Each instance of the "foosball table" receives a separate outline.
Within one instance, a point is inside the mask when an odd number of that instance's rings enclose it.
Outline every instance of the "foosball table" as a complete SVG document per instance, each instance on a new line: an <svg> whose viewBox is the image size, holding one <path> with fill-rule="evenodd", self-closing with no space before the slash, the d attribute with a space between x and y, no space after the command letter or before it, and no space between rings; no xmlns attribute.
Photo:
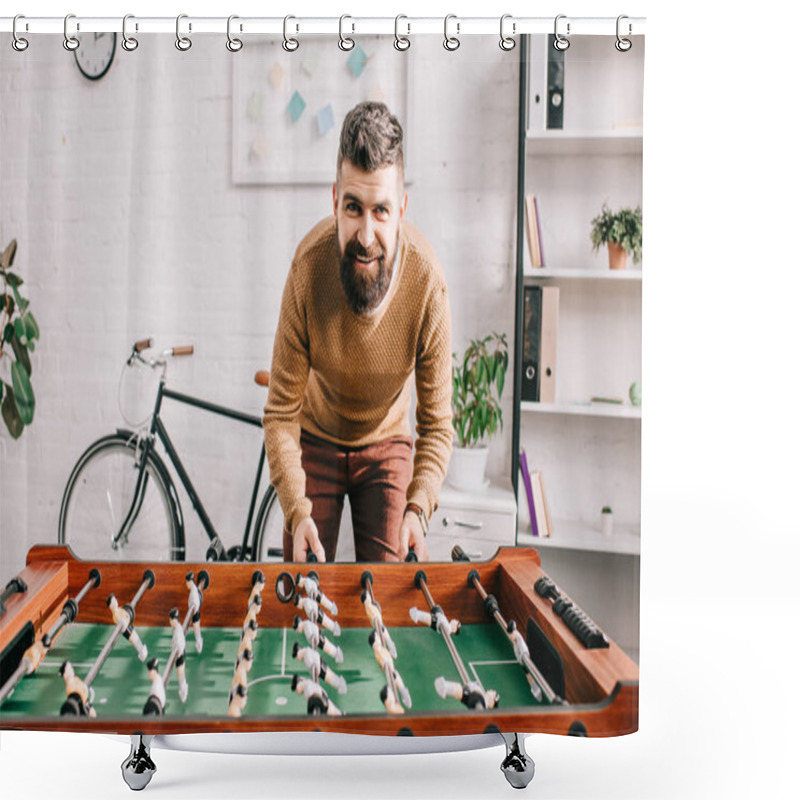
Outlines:
<svg viewBox="0 0 800 800"><path fill-rule="evenodd" d="M248 736L246 751L253 752L252 735L261 734L265 753L278 736L308 735L314 742L313 752L325 753L324 740L371 741L369 752L425 752L507 744L502 770L511 785L522 789L533 776L533 763L524 748L524 734L540 732L585 736L617 736L638 729L638 668L543 572L537 551L529 548L501 548L490 561L471 563L456 550L453 563L348 564L147 563L78 561L66 547L36 547L29 551L26 568L6 587L0 621L0 725L3 729L108 732L131 735L131 751L121 766L124 779L132 789L144 789L156 770L151 750L192 734L212 734L234 753L236 737Z"/></svg>

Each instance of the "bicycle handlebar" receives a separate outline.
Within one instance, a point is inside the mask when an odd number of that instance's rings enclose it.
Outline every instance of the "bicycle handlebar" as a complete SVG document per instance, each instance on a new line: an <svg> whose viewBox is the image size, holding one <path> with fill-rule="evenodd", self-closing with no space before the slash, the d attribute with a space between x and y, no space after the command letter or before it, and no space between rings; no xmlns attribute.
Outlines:
<svg viewBox="0 0 800 800"><path fill-rule="evenodd" d="M138 341L134 343L133 348L135 352L140 353L144 350L153 347L153 338L147 338Z"/></svg>
<svg viewBox="0 0 800 800"><path fill-rule="evenodd" d="M194 350L193 345L183 346L173 347L169 353L173 356L189 356L193 354Z"/></svg>

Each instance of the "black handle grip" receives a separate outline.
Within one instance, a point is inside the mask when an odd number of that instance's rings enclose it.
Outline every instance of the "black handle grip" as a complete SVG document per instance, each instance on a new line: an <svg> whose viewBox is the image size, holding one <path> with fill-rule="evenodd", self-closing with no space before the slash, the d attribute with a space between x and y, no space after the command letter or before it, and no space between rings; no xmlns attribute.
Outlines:
<svg viewBox="0 0 800 800"><path fill-rule="evenodd" d="M307 551L306 560L307 563L318 563L319 560L315 553L314 554L311 550Z"/></svg>
<svg viewBox="0 0 800 800"><path fill-rule="evenodd" d="M459 545L455 545L451 552L451 560L454 562L470 562L471 560Z"/></svg>
<svg viewBox="0 0 800 800"><path fill-rule="evenodd" d="M405 562L413 563L417 563L419 560L417 555L413 546L410 545L408 553L405 559Z"/></svg>

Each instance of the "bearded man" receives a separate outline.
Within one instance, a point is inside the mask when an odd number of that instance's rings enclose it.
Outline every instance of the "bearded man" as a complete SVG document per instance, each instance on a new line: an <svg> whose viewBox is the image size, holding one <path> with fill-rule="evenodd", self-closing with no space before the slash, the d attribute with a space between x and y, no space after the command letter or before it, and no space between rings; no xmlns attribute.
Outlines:
<svg viewBox="0 0 800 800"><path fill-rule="evenodd" d="M284 560L304 561L311 551L321 560L334 558L345 495L350 501L357 561L403 560L412 546L420 559L427 559L427 522L435 509L452 448L451 320L446 284L442 268L426 238L406 220L402 127L383 103L364 102L352 109L343 120L333 195L333 216L320 221L298 245L285 286L274 346L268 399L263 418L270 475L285 516ZM416 443L411 438L410 408L412 381L416 389Z"/></svg>

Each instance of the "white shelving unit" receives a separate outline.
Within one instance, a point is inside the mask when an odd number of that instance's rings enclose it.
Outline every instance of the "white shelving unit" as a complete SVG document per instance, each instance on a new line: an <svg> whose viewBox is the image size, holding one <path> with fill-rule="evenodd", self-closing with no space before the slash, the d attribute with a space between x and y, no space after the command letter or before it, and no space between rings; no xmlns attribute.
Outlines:
<svg viewBox="0 0 800 800"><path fill-rule="evenodd" d="M558 285L560 293L556 365L556 399L555 403L521 402L519 407L520 445L525 449L530 469L540 470L552 520L552 537L533 537L526 508L520 510L517 543L539 549L544 567L589 608L596 619L629 653L638 651L638 575L641 540L641 406L632 406L627 396L630 384L641 379L641 266L629 262L627 270L609 270L606 252L593 253L590 238L590 222L606 202L613 210L642 203L642 99L644 42L637 40L637 52L620 54L613 48L613 37L574 37L564 63L563 129L547 129L540 103L547 101L547 37L530 37L528 83L528 130L525 139L525 194L538 197L545 267L532 268L525 236L522 266L524 284ZM600 509L610 504L616 513L613 534L605 537L600 530ZM623 404L590 402L591 397L620 397ZM519 504L527 503L520 481Z"/></svg>
<svg viewBox="0 0 800 800"><path fill-rule="evenodd" d="M520 408L522 412L542 414L557 414L625 419L641 419L642 415L641 406L621 405L602 403L543 403L527 401L522 401Z"/></svg>
<svg viewBox="0 0 800 800"><path fill-rule="evenodd" d="M549 548L640 556L640 529L636 526L615 524L613 534L609 536L604 536L599 527L592 527L587 523L561 519L553 519L553 535L548 537L533 536L528 526L518 531L518 544L538 548Z"/></svg>

